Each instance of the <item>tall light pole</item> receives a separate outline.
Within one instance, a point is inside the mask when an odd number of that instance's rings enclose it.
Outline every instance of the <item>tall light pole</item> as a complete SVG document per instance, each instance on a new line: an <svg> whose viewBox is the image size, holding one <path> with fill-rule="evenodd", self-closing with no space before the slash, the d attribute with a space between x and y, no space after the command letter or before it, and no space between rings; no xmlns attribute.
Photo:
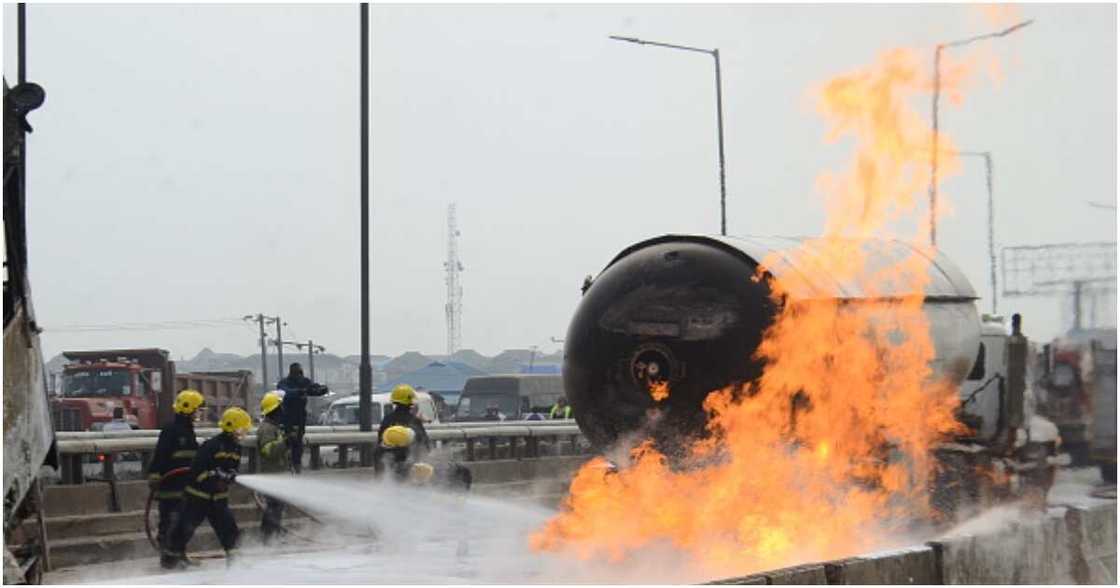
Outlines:
<svg viewBox="0 0 1120 588"><path fill-rule="evenodd" d="M361 352L359 372L359 425L362 432L372 432L371 378L369 316L369 98L369 3L363 1L360 5L359 48L360 78L359 82L360 122L360 267L361 279L360 290ZM372 445L362 443L360 451L361 465L372 466Z"/></svg>
<svg viewBox="0 0 1120 588"><path fill-rule="evenodd" d="M994 239L994 204L993 171L991 152L971 152L965 151L957 153L959 156L983 158L986 168L986 180L988 196L988 241L990 264L990 281L992 292L992 313L997 315L998 309L997 301L998 297L997 284L996 257Z"/></svg>
<svg viewBox="0 0 1120 588"><path fill-rule="evenodd" d="M717 112L718 152L719 158L721 235L726 236L726 200L725 167L722 110L721 75L719 53L718 49L706 49L644 40L631 37L626 37L611 35L610 39L644 45L648 45L709 54L714 58Z"/></svg>
<svg viewBox="0 0 1120 588"><path fill-rule="evenodd" d="M937 45L935 49L934 64L934 88L932 102L932 127L931 174L929 187L930 209L930 240L931 246L936 246L937 180L938 160L939 124L940 65L941 54L944 49L962 46L977 41L1005 36L1032 23L1033 19L1019 23L1001 31Z"/></svg>

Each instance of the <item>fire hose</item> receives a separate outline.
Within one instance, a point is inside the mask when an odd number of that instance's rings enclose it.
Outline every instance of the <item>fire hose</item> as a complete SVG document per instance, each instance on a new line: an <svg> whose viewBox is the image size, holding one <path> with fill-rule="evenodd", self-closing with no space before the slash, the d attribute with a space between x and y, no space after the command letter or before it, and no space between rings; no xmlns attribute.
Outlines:
<svg viewBox="0 0 1120 588"><path fill-rule="evenodd" d="M152 533L151 514L152 506L158 491L168 479L189 473L190 467L184 466L170 470L161 476L156 486L150 490L144 512L144 525L146 535L150 543L157 552L162 551L157 539ZM283 526L279 526L284 533L301 540L313 542L317 541L294 532ZM263 496L253 491L253 499L257 507L263 511L265 507ZM303 511L289 505L292 509L318 524L323 524L318 519Z"/></svg>

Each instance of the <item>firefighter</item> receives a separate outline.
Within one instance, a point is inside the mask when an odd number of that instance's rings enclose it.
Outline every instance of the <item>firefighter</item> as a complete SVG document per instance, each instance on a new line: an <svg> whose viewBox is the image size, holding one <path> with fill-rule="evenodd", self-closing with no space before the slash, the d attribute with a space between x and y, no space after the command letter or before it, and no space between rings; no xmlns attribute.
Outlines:
<svg viewBox="0 0 1120 588"><path fill-rule="evenodd" d="M182 468L189 468L198 448L194 425L205 402L201 393L191 388L178 393L173 405L174 415L173 420L161 429L155 450L148 469L149 486L159 506L158 543L161 549L166 549L169 531L175 526L183 500L183 491L189 479L185 472L166 477L169 472Z"/></svg>
<svg viewBox="0 0 1120 588"><path fill-rule="evenodd" d="M571 407L568 403L566 397L561 396L551 408L549 418L552 419L571 419Z"/></svg>
<svg viewBox="0 0 1120 588"><path fill-rule="evenodd" d="M328 388L316 383L305 377L300 362L290 364L289 375L278 382L277 387L284 392L283 396L284 428L289 440L293 470L297 473L301 472L302 461L303 439L305 432L307 416L307 397L322 396L328 393Z"/></svg>
<svg viewBox="0 0 1120 588"><path fill-rule="evenodd" d="M188 484L184 490L184 503L180 517L170 536L169 547L161 555L161 565L169 570L187 563L185 555L186 547L194 532L203 519L208 519L226 553L228 566L233 560L240 533L228 503L229 488L236 476L241 460L240 441L251 426L251 418L245 410L239 407L232 407L224 411L219 422L220 433L202 444L192 461Z"/></svg>
<svg viewBox="0 0 1120 588"><path fill-rule="evenodd" d="M379 476L384 470L383 458L387 454L392 454L395 464L402 464L410 458L418 459L424 456L430 448L430 442L422 421L413 411L416 400L416 391L406 383L395 387L389 396L394 409L381 420L378 435L378 444L374 452L374 460L375 474ZM392 427L399 427L412 431L412 438L406 443L400 443L404 439L394 432L389 440L385 435Z"/></svg>
<svg viewBox="0 0 1120 588"><path fill-rule="evenodd" d="M262 421L257 430L257 448L259 455L259 469L261 473L272 473L289 471L291 467L291 459L287 439L283 432L283 412L281 395L276 391L265 394L260 403ZM275 534L283 531L282 524L284 503L271 497L265 497L266 506L263 513L261 525L262 541L267 545Z"/></svg>

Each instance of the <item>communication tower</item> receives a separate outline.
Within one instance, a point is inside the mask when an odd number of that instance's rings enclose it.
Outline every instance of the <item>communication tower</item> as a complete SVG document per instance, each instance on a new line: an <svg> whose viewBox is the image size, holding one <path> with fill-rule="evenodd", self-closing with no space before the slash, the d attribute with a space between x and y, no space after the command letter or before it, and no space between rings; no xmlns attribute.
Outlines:
<svg viewBox="0 0 1120 588"><path fill-rule="evenodd" d="M447 227L448 231L448 239L447 258L444 264L446 274L445 279L447 287L447 301L445 307L447 326L447 354L451 355L459 349L461 344L462 287L460 281L460 274L463 270L458 253L458 238L460 234L457 226L456 205L452 202L448 207Z"/></svg>

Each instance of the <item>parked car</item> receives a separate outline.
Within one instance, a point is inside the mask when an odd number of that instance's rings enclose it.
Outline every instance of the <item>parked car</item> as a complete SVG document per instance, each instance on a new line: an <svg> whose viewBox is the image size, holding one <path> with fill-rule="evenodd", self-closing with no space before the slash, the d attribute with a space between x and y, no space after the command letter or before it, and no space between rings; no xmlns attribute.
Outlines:
<svg viewBox="0 0 1120 588"><path fill-rule="evenodd" d="M354 425L359 424L359 395L355 394L340 398L332 402L320 418L320 425ZM427 424L437 424L441 422L435 403L431 395L425 392L416 392L416 399L417 415ZM371 422L376 425L392 410L391 402L389 393L371 394Z"/></svg>

